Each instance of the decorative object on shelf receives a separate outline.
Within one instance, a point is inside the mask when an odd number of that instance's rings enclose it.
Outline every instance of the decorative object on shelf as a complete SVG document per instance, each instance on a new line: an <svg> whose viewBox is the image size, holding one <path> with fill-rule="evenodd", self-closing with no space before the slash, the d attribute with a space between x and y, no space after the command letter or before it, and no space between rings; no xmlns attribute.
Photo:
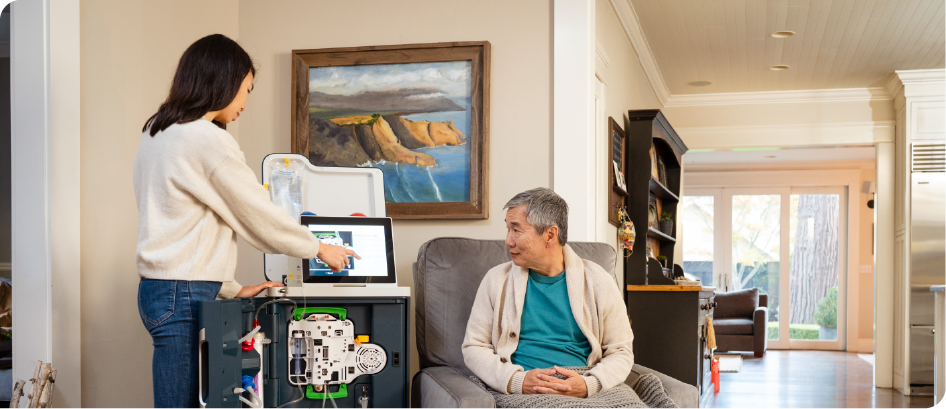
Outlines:
<svg viewBox="0 0 946 409"><path fill-rule="evenodd" d="M660 231L669 236L673 236L673 216L667 212L663 212L660 218L659 227Z"/></svg>
<svg viewBox="0 0 946 409"><path fill-rule="evenodd" d="M660 263L664 270L665 269L667 268L667 257L663 255L661 255L656 257L656 260L660 262Z"/></svg>
<svg viewBox="0 0 946 409"><path fill-rule="evenodd" d="M624 131L612 117L608 117L608 121L611 140L611 159L609 169L607 172L609 176L608 188L608 209L621 209L626 206L625 199L627 195L627 177L625 135ZM608 222L621 229L622 225L618 212L608 211Z"/></svg>
<svg viewBox="0 0 946 409"><path fill-rule="evenodd" d="M652 227L655 223L656 224L658 220L656 204L652 204L648 204L648 227Z"/></svg>
<svg viewBox="0 0 946 409"><path fill-rule="evenodd" d="M627 189L624 174L620 170L620 166L618 162L612 160L614 174L613 176L615 181L615 185L614 187L618 189L621 194L626 195L627 193Z"/></svg>
<svg viewBox="0 0 946 409"><path fill-rule="evenodd" d="M651 170L651 174L654 179L658 179L658 162L656 148L652 141L649 153L650 157Z"/></svg>
<svg viewBox="0 0 946 409"><path fill-rule="evenodd" d="M300 50L291 52L292 83L291 100L291 152L305 155L316 166L374 166L384 172L387 215L395 219L488 219L490 61L490 42L483 41Z"/></svg>
<svg viewBox="0 0 946 409"><path fill-rule="evenodd" d="M629 257L633 252L633 248L636 237L636 233L633 222L631 221L624 208L618 209L618 217L621 222L621 225L618 230L618 240L621 247L625 252L625 258Z"/></svg>
<svg viewBox="0 0 946 409"><path fill-rule="evenodd" d="M654 251L652 247L648 245L646 248L646 257L649 259L656 259L656 257Z"/></svg>
<svg viewBox="0 0 946 409"><path fill-rule="evenodd" d="M672 274L674 281L677 285L686 286L701 286L701 281L693 277L688 277L683 271L682 267L678 264L673 264Z"/></svg>
<svg viewBox="0 0 946 409"><path fill-rule="evenodd" d="M657 159L657 165L658 181L665 186L667 185L667 180L666 167L662 157L658 156Z"/></svg>

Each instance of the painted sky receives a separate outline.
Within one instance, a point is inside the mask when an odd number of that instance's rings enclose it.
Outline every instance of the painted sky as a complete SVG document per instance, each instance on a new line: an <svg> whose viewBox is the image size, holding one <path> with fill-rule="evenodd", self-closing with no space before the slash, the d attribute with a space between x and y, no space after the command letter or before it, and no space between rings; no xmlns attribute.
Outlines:
<svg viewBox="0 0 946 409"><path fill-rule="evenodd" d="M411 88L430 89L431 93L412 96L414 98L427 98L441 96L449 98L468 106L471 92L471 61L446 62L372 65L310 68L309 91L337 95L350 95L364 91L376 91Z"/></svg>

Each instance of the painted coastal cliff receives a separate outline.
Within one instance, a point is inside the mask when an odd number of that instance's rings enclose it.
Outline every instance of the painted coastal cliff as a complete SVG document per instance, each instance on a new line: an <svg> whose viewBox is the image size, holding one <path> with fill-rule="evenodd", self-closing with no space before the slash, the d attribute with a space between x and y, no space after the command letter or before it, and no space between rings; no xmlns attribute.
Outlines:
<svg viewBox="0 0 946 409"><path fill-rule="evenodd" d="M374 162L404 163L426 167L437 166L436 158L426 153L412 150L448 145L453 146L466 144L466 138L461 130L456 127L452 121L437 122L408 120L398 115L386 115L374 114L325 119L310 116L309 133L309 154L311 162L318 166L364 166Z"/></svg>

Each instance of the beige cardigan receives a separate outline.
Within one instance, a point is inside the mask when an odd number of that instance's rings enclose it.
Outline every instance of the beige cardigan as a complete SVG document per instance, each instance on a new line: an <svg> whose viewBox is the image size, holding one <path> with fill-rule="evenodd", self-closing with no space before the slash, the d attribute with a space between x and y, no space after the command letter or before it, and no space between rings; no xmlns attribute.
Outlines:
<svg viewBox="0 0 946 409"><path fill-rule="evenodd" d="M632 348L633 335L622 296L612 276L595 263L580 258L567 244L564 248L566 282L571 310L580 329L593 347L587 365L594 367L584 375L589 396L601 390L610 388L624 382L630 373L634 362ZM512 363L510 357L517 349L519 332L528 280L528 272L509 261L490 269L480 284L468 323L462 349L466 366L493 389L507 393L522 393L522 384L525 374L523 367Z"/></svg>
<svg viewBox="0 0 946 409"><path fill-rule="evenodd" d="M139 213L136 257L138 274L145 278L168 280L190 280L223 282L218 298L233 298L242 287L234 280L237 260L237 234L259 250L267 253L287 255L300 258L312 258L318 254L319 242L308 230L270 199L269 193L259 182L253 171L246 165L244 155L237 143L228 132L202 118L185 124L174 124L153 137L146 130L142 135L134 162L134 187Z"/></svg>

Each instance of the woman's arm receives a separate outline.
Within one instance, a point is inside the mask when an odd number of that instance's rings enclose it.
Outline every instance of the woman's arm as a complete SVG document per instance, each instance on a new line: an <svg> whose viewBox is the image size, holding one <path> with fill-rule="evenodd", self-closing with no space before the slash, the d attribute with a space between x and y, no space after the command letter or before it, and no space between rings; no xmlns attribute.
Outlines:
<svg viewBox="0 0 946 409"><path fill-rule="evenodd" d="M255 175L243 161L230 154L214 168L209 177L209 189L197 198L207 205L239 235L254 247L263 252L273 254L283 254L293 257L308 259L316 257L319 252L320 243L306 228L291 218L285 210L272 202L266 189L258 183Z"/></svg>

